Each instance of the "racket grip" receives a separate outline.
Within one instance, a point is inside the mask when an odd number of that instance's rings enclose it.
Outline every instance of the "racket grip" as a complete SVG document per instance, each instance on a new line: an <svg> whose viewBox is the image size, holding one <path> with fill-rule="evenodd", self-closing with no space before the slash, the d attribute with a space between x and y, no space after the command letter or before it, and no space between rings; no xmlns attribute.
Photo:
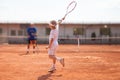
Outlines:
<svg viewBox="0 0 120 80"><path fill-rule="evenodd" d="M58 20L59 25L61 22L62 24L62 20Z"/></svg>
<svg viewBox="0 0 120 80"><path fill-rule="evenodd" d="M59 24L63 22L62 21L66 18L64 16L62 19L58 20L58 22Z"/></svg>

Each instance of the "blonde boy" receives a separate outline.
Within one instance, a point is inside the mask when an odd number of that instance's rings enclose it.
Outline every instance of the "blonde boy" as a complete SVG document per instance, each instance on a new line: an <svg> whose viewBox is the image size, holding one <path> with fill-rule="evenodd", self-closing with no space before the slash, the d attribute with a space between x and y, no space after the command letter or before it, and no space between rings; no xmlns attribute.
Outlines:
<svg viewBox="0 0 120 80"><path fill-rule="evenodd" d="M51 30L50 32L49 39L49 45L45 48L48 49L48 53L50 60L51 58L53 63L50 69L47 71L51 72L55 70L56 70L55 63L56 65L56 60L60 62L63 67L64 67L65 63L64 65L64 58L57 57L55 54L58 46L58 38L59 30L59 26L58 28L59 24L63 21L59 21L59 22L58 24L55 20L51 20L53 21L50 21L49 26Z"/></svg>

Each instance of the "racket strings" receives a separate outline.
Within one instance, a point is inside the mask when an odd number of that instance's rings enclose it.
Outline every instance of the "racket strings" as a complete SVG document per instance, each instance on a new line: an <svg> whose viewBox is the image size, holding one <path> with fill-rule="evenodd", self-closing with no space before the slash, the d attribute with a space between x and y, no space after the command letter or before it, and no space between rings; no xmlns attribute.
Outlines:
<svg viewBox="0 0 120 80"><path fill-rule="evenodd" d="M67 7L66 14L67 14L73 11L75 8L77 4L75 1L72 1Z"/></svg>
<svg viewBox="0 0 120 80"><path fill-rule="evenodd" d="M63 18L65 19L66 16L74 10L77 5L77 2L75 1L71 1L73 2L69 3L68 7L67 5L66 13Z"/></svg>

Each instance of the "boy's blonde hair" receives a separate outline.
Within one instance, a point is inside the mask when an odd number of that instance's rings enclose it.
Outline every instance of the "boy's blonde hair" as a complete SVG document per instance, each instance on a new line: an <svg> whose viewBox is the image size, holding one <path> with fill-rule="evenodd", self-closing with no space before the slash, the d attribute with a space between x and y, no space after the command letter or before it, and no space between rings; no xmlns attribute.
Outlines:
<svg viewBox="0 0 120 80"><path fill-rule="evenodd" d="M52 24L54 26L58 25L56 24L58 23L54 20L53 20L49 22L51 23L49 24Z"/></svg>

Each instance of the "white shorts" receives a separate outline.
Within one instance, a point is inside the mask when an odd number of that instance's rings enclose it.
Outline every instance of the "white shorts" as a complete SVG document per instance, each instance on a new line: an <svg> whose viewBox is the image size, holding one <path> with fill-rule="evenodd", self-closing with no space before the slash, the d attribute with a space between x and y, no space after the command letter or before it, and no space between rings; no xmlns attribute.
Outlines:
<svg viewBox="0 0 120 80"><path fill-rule="evenodd" d="M58 45L53 45L50 49L49 47L48 54L49 55L55 55L55 54L57 50Z"/></svg>

